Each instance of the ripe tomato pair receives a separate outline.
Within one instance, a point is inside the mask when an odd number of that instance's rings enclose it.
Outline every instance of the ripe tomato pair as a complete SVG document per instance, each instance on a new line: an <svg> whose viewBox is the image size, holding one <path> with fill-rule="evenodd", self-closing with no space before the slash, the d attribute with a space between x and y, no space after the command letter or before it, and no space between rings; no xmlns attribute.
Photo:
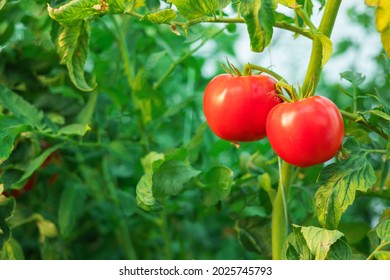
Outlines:
<svg viewBox="0 0 390 280"><path fill-rule="evenodd" d="M263 138L267 135L273 149L285 162L301 167L306 167L322 163L332 158L337 152L341 146L344 133L344 127L341 115L335 104L327 98L320 96L314 96L291 103L283 102L277 95L274 80L267 76L262 75L246 76L234 76L227 74L223 74L214 78L205 89L203 106L206 119L212 131L222 139L236 143L241 142L255 141Z"/></svg>

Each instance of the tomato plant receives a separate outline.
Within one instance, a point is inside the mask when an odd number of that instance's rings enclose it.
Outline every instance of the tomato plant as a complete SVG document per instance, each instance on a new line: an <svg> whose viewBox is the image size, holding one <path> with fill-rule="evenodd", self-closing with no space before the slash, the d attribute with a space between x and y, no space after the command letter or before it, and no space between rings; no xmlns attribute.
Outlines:
<svg viewBox="0 0 390 280"><path fill-rule="evenodd" d="M229 74L222 74L212 79L205 89L203 103L205 117L212 131L221 138L233 142L243 142L259 140L265 137L265 126L268 113L273 107L281 102L281 99L277 96L275 86L276 82L270 77L263 75L237 76L233 76Z"/></svg>
<svg viewBox="0 0 390 280"><path fill-rule="evenodd" d="M0 0L0 259L344 259L389 259L390 177L389 149L390 91L389 7L386 1L296 0L185 1L179 0L90 0L32 1ZM224 75L220 63L227 58L236 65L249 65L243 76ZM16 194L34 185L34 189L15 199ZM342 139L342 146L337 157L325 163L340 147ZM239 149L222 139L241 143Z"/></svg>
<svg viewBox="0 0 390 280"><path fill-rule="evenodd" d="M344 137L344 126L342 117L337 107L332 101L325 97L319 96L314 96L305 99L290 103L287 102L274 107L269 114L266 125L268 138L272 147L278 155L285 161L296 166L302 167L306 167L322 163L334 157L340 148Z"/></svg>

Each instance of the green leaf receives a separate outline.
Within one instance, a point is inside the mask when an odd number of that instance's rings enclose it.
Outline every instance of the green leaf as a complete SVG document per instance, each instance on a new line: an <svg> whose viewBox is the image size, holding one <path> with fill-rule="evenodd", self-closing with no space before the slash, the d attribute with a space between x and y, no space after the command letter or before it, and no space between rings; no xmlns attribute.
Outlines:
<svg viewBox="0 0 390 280"><path fill-rule="evenodd" d="M65 25L61 25L56 41L56 48L61 60L61 64L67 65L68 72L72 82L80 91L92 91L96 86L96 82L87 82L84 71L84 67L87 59L89 49L90 23L83 20L79 20Z"/></svg>
<svg viewBox="0 0 390 280"><path fill-rule="evenodd" d="M157 24L161 24L170 22L176 18L177 16L176 12L174 10L170 9L166 9L161 11L160 11L146 16L147 19L152 22Z"/></svg>
<svg viewBox="0 0 390 280"><path fill-rule="evenodd" d="M294 20L293 18L282 13L277 12L275 11L276 22L282 23L293 24L294 24Z"/></svg>
<svg viewBox="0 0 390 280"><path fill-rule="evenodd" d="M136 209L136 201L133 194L127 191L122 190L118 190L117 192L117 196L119 200L120 206L125 217L129 217L133 215Z"/></svg>
<svg viewBox="0 0 390 280"><path fill-rule="evenodd" d="M388 16L390 13L390 1L370 0L366 0L366 4L370 6L375 6L377 7L376 14L376 26L377 30L381 33L381 37L383 46L386 52L388 57L390 58L390 17Z"/></svg>
<svg viewBox="0 0 390 280"><path fill-rule="evenodd" d="M318 37L319 41L320 40L322 47L322 56L321 67L323 67L327 62L331 56L332 55L333 47L332 41L326 36L322 34L319 34Z"/></svg>
<svg viewBox="0 0 390 280"><path fill-rule="evenodd" d="M296 0L278 0L279 3L287 7L291 8L295 8L297 5Z"/></svg>
<svg viewBox="0 0 390 280"><path fill-rule="evenodd" d="M11 230L8 224L9 217L10 218L11 218L15 209L15 199L12 197L8 198L2 195L0 195L0 248L2 248L5 242L7 242L11 236Z"/></svg>
<svg viewBox="0 0 390 280"><path fill-rule="evenodd" d="M379 117L387 121L390 121L390 115L389 115L382 111L375 109L369 111L370 113Z"/></svg>
<svg viewBox="0 0 390 280"><path fill-rule="evenodd" d="M345 241L343 233L336 230L329 230L312 226L308 227L304 227L293 225L293 230L288 239L288 243L286 249L286 259L303 260L311 260L340 259L351 259L352 255L351 250Z"/></svg>
<svg viewBox="0 0 390 280"><path fill-rule="evenodd" d="M184 184L186 183L194 177L196 177L200 172L192 167L188 164L182 161L171 160L163 163L153 175L153 185L152 189L153 191L153 195L158 198L162 198L171 195L175 195L182 190Z"/></svg>
<svg viewBox="0 0 390 280"><path fill-rule="evenodd" d="M11 238L6 242L5 242L1 250L0 255L0 260L25 260L23 250L19 243L15 240L15 239Z"/></svg>
<svg viewBox="0 0 390 280"><path fill-rule="evenodd" d="M8 22L8 25L6 29L1 33L0 34L0 45L3 45L8 42L9 38L10 40L13 35L15 30L15 24L12 22ZM0 4L1 6L1 2Z"/></svg>
<svg viewBox="0 0 390 280"><path fill-rule="evenodd" d="M271 256L271 228L268 219L263 218L259 217L250 217L248 218L240 219L236 221L235 228L237 232L239 240L247 250L269 257Z"/></svg>
<svg viewBox="0 0 390 280"><path fill-rule="evenodd" d="M17 137L21 132L28 131L29 127L25 125L18 119L12 116L0 116L0 144L1 142L0 149L0 164L1 164L8 159L14 148L14 142Z"/></svg>
<svg viewBox="0 0 390 280"><path fill-rule="evenodd" d="M382 243L390 242L390 220L386 220L378 225L376 229L376 232L378 236L381 240Z"/></svg>
<svg viewBox="0 0 390 280"><path fill-rule="evenodd" d="M390 251L377 251L374 255L377 260L390 260Z"/></svg>
<svg viewBox="0 0 390 280"><path fill-rule="evenodd" d="M101 16L110 13L123 13L125 9L124 0L108 0L104 1L98 0L72 0L59 7L54 8L49 5L48 8L48 12L51 18L61 23L69 23L80 20L84 20L91 19L97 16Z"/></svg>
<svg viewBox="0 0 390 280"><path fill-rule="evenodd" d="M43 218L43 217L39 215L39 219L37 222L37 224L42 240L44 240L47 238L54 238L58 236L58 231L56 225L52 222Z"/></svg>
<svg viewBox="0 0 390 280"><path fill-rule="evenodd" d="M97 101L98 97L98 93L96 92L92 92L90 95L87 103L77 116L76 119L77 122L85 125L90 124L94 114Z"/></svg>
<svg viewBox="0 0 390 280"><path fill-rule="evenodd" d="M20 96L7 88L1 85L0 86L0 100L3 106L9 110L13 115L24 123L28 125L41 131L47 131L47 126L44 120L44 113L31 104L25 100Z"/></svg>
<svg viewBox="0 0 390 280"><path fill-rule="evenodd" d="M365 76L360 73L352 71L346 71L341 73L340 72L340 77L350 82L354 85L357 86L361 84L365 81Z"/></svg>
<svg viewBox="0 0 390 280"><path fill-rule="evenodd" d="M348 244L344 239L345 238L340 238L342 239L337 240L331 247L327 255L327 260L350 260L353 258L352 251Z"/></svg>
<svg viewBox="0 0 390 280"><path fill-rule="evenodd" d="M271 202L273 204L274 201L276 196L276 190L272 188L271 179L270 175L268 173L264 173L264 174L258 176L258 185L266 191Z"/></svg>
<svg viewBox="0 0 390 280"><path fill-rule="evenodd" d="M310 251L307 245L307 243L301 231L301 228L297 226L293 226L292 231L289 235L287 239L287 243L285 256L287 260L313 260L314 256Z"/></svg>
<svg viewBox="0 0 390 280"><path fill-rule="evenodd" d="M40 168L47 158L55 151L60 148L63 144L58 144L58 145L51 147L47 149L37 157L32 160L31 161L26 169L24 174L23 175L15 184L16 185L26 180L39 168ZM20 188L24 186L20 185Z"/></svg>
<svg viewBox="0 0 390 280"><path fill-rule="evenodd" d="M365 112L361 113L365 115L369 113L369 114L368 118L366 115L365 119L369 118L368 119L368 122L371 126L376 127L384 132L385 134L390 135L390 117L384 110L384 108L375 108L371 110L367 112ZM385 104L381 104L381 106L385 107Z"/></svg>
<svg viewBox="0 0 390 280"><path fill-rule="evenodd" d="M83 211L84 203L86 199L86 193L82 185L72 182L70 182L65 188L61 195L58 211L58 222L61 235L65 238L70 237L77 223L78 218L80 217Z"/></svg>
<svg viewBox="0 0 390 280"><path fill-rule="evenodd" d="M359 143L355 138L351 137L345 143L344 147L351 152L348 158L329 165L324 168L320 174L318 181L320 186L315 195L316 205L316 209L319 221L322 226L329 229L333 229L337 228L342 215L353 202L355 198L356 191L360 191L365 192L375 183L376 179L375 173L373 168L367 159L364 151L360 149Z"/></svg>
<svg viewBox="0 0 390 280"><path fill-rule="evenodd" d="M136 196L137 204L138 206L146 211L150 212L154 212L161 211L162 207L158 201L154 198L152 188L153 183L152 180L153 175L149 173L150 174L144 174L141 178L136 187Z"/></svg>
<svg viewBox="0 0 390 280"><path fill-rule="evenodd" d="M231 0L218 0L219 4L218 8L221 9L222 9L228 6L231 2Z"/></svg>
<svg viewBox="0 0 390 280"><path fill-rule="evenodd" d="M310 251L315 257L316 260L324 260L326 257L330 248L330 246L343 236L343 233L336 230L328 230L311 226L309 227L302 227L301 230L303 236L307 243L307 245Z"/></svg>
<svg viewBox="0 0 390 280"><path fill-rule="evenodd" d="M276 1L272 0L242 0L240 6L242 15L246 22L251 44L251 50L257 52L262 52L266 46L268 46L271 40L273 32L273 26L276 21L274 10L276 9Z"/></svg>
<svg viewBox="0 0 390 280"><path fill-rule="evenodd" d="M89 131L91 129L89 125L83 124L71 124L61 128L58 132L59 135L75 135L84 136L88 130Z"/></svg>
<svg viewBox="0 0 390 280"><path fill-rule="evenodd" d="M8 0L0 0L0 10L4 7L7 1Z"/></svg>
<svg viewBox="0 0 390 280"><path fill-rule="evenodd" d="M141 159L141 162L145 173L148 174L152 174L158 167L154 164L153 163L157 161L163 160L165 157L165 155L161 153L158 153L153 151L149 153L145 156L145 157Z"/></svg>
<svg viewBox="0 0 390 280"><path fill-rule="evenodd" d="M200 18L206 15L213 14L220 4L218 0L173 0L169 1L172 2L177 8L180 14L187 19L191 20L194 19Z"/></svg>
<svg viewBox="0 0 390 280"><path fill-rule="evenodd" d="M149 10L153 12L156 12L160 7L160 1L158 0L146 0L146 5Z"/></svg>
<svg viewBox="0 0 390 280"><path fill-rule="evenodd" d="M205 206L209 207L214 205L220 201L222 201L228 197L230 193L231 188L233 181L233 171L226 167L222 166L217 166L219 167L214 167L207 172L204 179L205 185L203 189L203 202Z"/></svg>

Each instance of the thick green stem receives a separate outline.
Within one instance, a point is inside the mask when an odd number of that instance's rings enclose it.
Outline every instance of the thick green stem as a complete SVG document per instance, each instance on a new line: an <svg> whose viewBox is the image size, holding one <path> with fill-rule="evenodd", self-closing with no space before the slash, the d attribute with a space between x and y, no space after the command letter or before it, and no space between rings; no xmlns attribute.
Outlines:
<svg viewBox="0 0 390 280"><path fill-rule="evenodd" d="M302 88L303 93L306 93L310 87L311 82L314 76L314 86L313 91L314 93L319 80L321 73L322 69L321 65L322 61L322 45L320 39L314 36L313 42L312 51L308 68ZM342 0L328 0L326 3L324 12L318 31L324 35L328 37L331 35L340 5Z"/></svg>
<svg viewBox="0 0 390 280"><path fill-rule="evenodd" d="M289 188L291 181L292 175L292 171L293 167L289 164L283 161L279 166L280 178L277 193L274 202L273 206L272 219L272 257L274 260L278 260L282 259L282 253L283 247L287 239L288 231L288 222L287 211L286 198Z"/></svg>

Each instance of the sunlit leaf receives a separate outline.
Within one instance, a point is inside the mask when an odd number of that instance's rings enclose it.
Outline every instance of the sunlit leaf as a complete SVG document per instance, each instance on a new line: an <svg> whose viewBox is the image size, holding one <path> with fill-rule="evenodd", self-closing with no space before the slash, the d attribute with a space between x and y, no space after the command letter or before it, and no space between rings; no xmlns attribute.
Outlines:
<svg viewBox="0 0 390 280"><path fill-rule="evenodd" d="M343 147L351 152L348 158L331 164L325 167L320 174L318 181L320 186L315 195L317 213L320 224L324 227L329 229L333 229L337 228L342 215L346 210L354 201L356 191L367 191L375 183L376 179L375 173L373 168L367 159L365 153L360 149L360 145L355 138L348 138Z"/></svg>
<svg viewBox="0 0 390 280"><path fill-rule="evenodd" d="M323 67L327 62L331 56L332 55L333 47L331 40L326 36L322 34L319 34L318 37L321 43L322 47L322 56L321 67Z"/></svg>
<svg viewBox="0 0 390 280"><path fill-rule="evenodd" d="M297 3L296 4L296 0L278 0L279 3L287 7L292 8L296 7Z"/></svg>
<svg viewBox="0 0 390 280"><path fill-rule="evenodd" d="M172 2L177 8L180 14L184 17L190 20L202 17L206 15L212 14L219 6L220 5L218 0L173 0L169 1Z"/></svg>
<svg viewBox="0 0 390 280"><path fill-rule="evenodd" d="M76 135L83 136L91 129L89 125L83 124L71 124L61 128L58 132L58 134L67 135Z"/></svg>
<svg viewBox="0 0 390 280"><path fill-rule="evenodd" d="M153 183L152 180L152 174L148 173L149 174L144 174L141 178L136 187L136 194L137 204L138 206L146 211L150 212L161 211L162 207L160 203L154 198L152 188Z"/></svg>
<svg viewBox="0 0 390 280"><path fill-rule="evenodd" d="M386 220L378 225L376 229L377 234L379 238L380 238L383 243L388 242L390 241L390 220Z"/></svg>
<svg viewBox="0 0 390 280"><path fill-rule="evenodd" d="M146 17L149 21L150 21L154 23L161 24L170 22L176 18L177 16L176 12L174 10L170 9L166 9L146 16Z"/></svg>
<svg viewBox="0 0 390 280"><path fill-rule="evenodd" d="M61 64L66 64L70 78L73 83L79 90L86 91L92 91L96 86L96 82L87 82L85 75L84 68L87 58L89 50L90 23L83 20L78 20L65 25L61 25L56 41L56 45L57 51L61 59Z"/></svg>
<svg viewBox="0 0 390 280"><path fill-rule="evenodd" d="M312 226L308 227L304 227L293 225L293 231L288 238L288 243L286 251L286 258L292 260L311 260L340 259L344 260L347 259L351 259L352 253L344 238L343 233L336 230L329 230Z"/></svg>
<svg viewBox="0 0 390 280"><path fill-rule="evenodd" d="M98 0L72 0L58 7L53 8L50 4L48 7L49 16L61 23L71 23L75 21L82 20L90 19L96 16L100 16L108 13L112 13L111 14L124 12L125 9L124 0L108 0L104 1Z"/></svg>
<svg viewBox="0 0 390 280"><path fill-rule="evenodd" d="M389 17L390 11L390 1L382 0L366 0L366 5L377 7L376 14L376 26L377 30L381 33L381 38L384 49L386 52L388 57L390 58L390 15Z"/></svg>
<svg viewBox="0 0 390 280"><path fill-rule="evenodd" d="M376 251L374 255L377 260L390 260L390 251Z"/></svg>
<svg viewBox="0 0 390 280"><path fill-rule="evenodd" d="M7 2L7 0L0 0L0 10L4 7Z"/></svg>
<svg viewBox="0 0 390 280"><path fill-rule="evenodd" d="M251 50L257 52L262 52L266 46L268 46L271 40L273 32L273 26L276 20L274 11L276 8L276 2L273 0L258 0L254 1L248 0L242 0L240 5L241 13L245 20L250 39L251 45Z"/></svg>

